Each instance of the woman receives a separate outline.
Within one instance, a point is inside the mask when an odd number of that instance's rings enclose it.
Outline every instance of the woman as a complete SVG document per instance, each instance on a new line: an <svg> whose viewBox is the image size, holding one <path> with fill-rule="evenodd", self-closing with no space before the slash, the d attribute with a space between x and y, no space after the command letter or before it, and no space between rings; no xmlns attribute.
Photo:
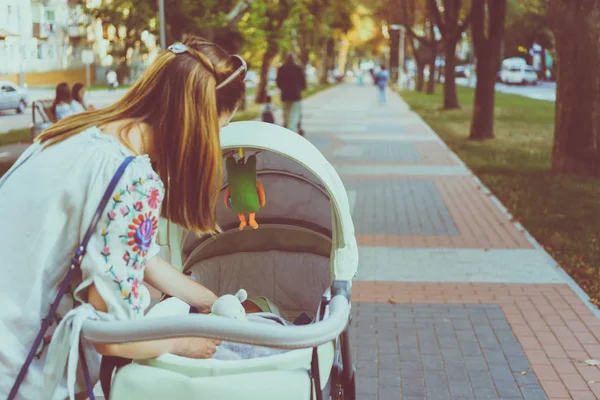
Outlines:
<svg viewBox="0 0 600 400"><path fill-rule="evenodd" d="M73 113L78 113L83 112L87 110L91 110L95 109L91 106L87 105L84 99L86 88L82 83L79 82L74 85L72 89L71 96L72 100L70 104L73 111Z"/></svg>
<svg viewBox="0 0 600 400"><path fill-rule="evenodd" d="M56 88L56 92L54 101L52 105L52 110L54 114L57 122L65 117L73 114L74 112L71 106L71 92L68 83L64 82L58 84Z"/></svg>
<svg viewBox="0 0 600 400"><path fill-rule="evenodd" d="M103 212L82 260L80 278L71 285L72 291L64 297L52 327L58 326L53 337L45 340L29 369L18 395L26 399L41 398L44 392L54 399L72 398L78 354L76 342L68 341L78 337L77 320L87 318L124 320L142 318L150 300L144 281L162 292L178 297L202 312L208 313L216 297L211 291L185 276L157 256L158 247L155 241L157 221L161 216L200 235L217 231L215 208L222 177L222 156L218 132L230 119L244 95L245 62L237 56L231 56L218 46L199 38L190 38L183 44L175 45L161 53L136 84L116 103L106 108L70 116L46 130L0 181L0 267L3 277L0 281L0 377L0 398L8 393L66 273L72 256L89 224L110 181L126 156L134 156ZM85 341L85 355L94 382L98 374L98 354L136 359L151 358L168 352L194 358L208 358L215 352L218 341L200 338L179 338L155 341L101 345L91 346ZM85 386L79 378L75 392L85 392Z"/></svg>

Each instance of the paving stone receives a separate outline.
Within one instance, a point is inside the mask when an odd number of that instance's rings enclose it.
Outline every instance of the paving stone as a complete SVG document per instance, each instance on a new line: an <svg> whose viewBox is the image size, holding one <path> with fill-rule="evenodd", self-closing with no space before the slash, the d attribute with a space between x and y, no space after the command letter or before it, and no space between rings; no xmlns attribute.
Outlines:
<svg viewBox="0 0 600 400"><path fill-rule="evenodd" d="M399 371L400 365L400 360L398 356L398 354L379 354L378 360L378 364L380 369L398 369Z"/></svg>
<svg viewBox="0 0 600 400"><path fill-rule="evenodd" d="M401 348L399 354L399 358L402 363L407 362L419 363L420 366L420 364L421 356L418 349L416 348Z"/></svg>
<svg viewBox="0 0 600 400"><path fill-rule="evenodd" d="M548 400L548 398L544 392L543 389L537 388L524 388L522 391L524 399L527 400Z"/></svg>
<svg viewBox="0 0 600 400"><path fill-rule="evenodd" d="M514 381L513 373L510 369L507 364L488 364L489 369L492 376L493 380L497 382L500 381Z"/></svg>
<svg viewBox="0 0 600 400"><path fill-rule="evenodd" d="M464 342L460 342L460 347L462 351L462 353L465 357L476 356L480 356L483 354L480 346L478 342L474 341L465 342L463 341Z"/></svg>
<svg viewBox="0 0 600 400"><path fill-rule="evenodd" d="M513 376L517 384L520 388L533 387L539 387L539 383L535 374L531 369L532 368L527 368L520 372L513 372ZM521 372L527 372L524 374Z"/></svg>
<svg viewBox="0 0 600 400"><path fill-rule="evenodd" d="M483 353L487 363L500 364L506 364L507 362L504 351L500 348L501 349L493 348L494 349L486 348L482 348Z"/></svg>
<svg viewBox="0 0 600 400"><path fill-rule="evenodd" d="M474 394L476 399L479 400L499 400L499 397L496 390L494 389L484 389L474 388Z"/></svg>
<svg viewBox="0 0 600 400"><path fill-rule="evenodd" d="M472 370L476 371L478 370L487 369L487 364L485 358L482 357L484 356L467 356L469 357L464 357L465 363L465 365L468 370Z"/></svg>
<svg viewBox="0 0 600 400"><path fill-rule="evenodd" d="M451 348L451 349L446 348L441 350L442 355L445 363L447 364L449 363L462 362L463 356L463 352L459 349L455 349Z"/></svg>
<svg viewBox="0 0 600 400"><path fill-rule="evenodd" d="M495 381L496 387L499 394L501 398L508 398L512 397L522 399L523 397L521 392L514 379L509 381Z"/></svg>
<svg viewBox="0 0 600 400"><path fill-rule="evenodd" d="M379 389L379 399L382 400L387 400L400 399L402 398L402 394L401 387L399 386L395 387L389 386L380 386Z"/></svg>
<svg viewBox="0 0 600 400"><path fill-rule="evenodd" d="M469 384L465 383L461 384L453 383L455 382L450 382L450 391L453 399L475 399L473 391Z"/></svg>
<svg viewBox="0 0 600 400"><path fill-rule="evenodd" d="M488 370L484 370L474 371L469 371L469 376L471 384L474 389L478 389L495 390L495 386L493 382L492 378Z"/></svg>
<svg viewBox="0 0 600 400"><path fill-rule="evenodd" d="M444 369L444 365L443 360L441 356L429 355L423 355L422 358L423 368L425 371L426 376L427 376L429 372L427 371L432 370L442 370Z"/></svg>
<svg viewBox="0 0 600 400"><path fill-rule="evenodd" d="M401 362L400 366L401 376L404 378L421 378L423 375L423 370L422 366L420 362Z"/></svg>
<svg viewBox="0 0 600 400"><path fill-rule="evenodd" d="M510 368L512 372L516 372L521 373L519 372L530 370L530 367L529 362L525 355L520 356L510 356L512 355L507 356L508 363Z"/></svg>
<svg viewBox="0 0 600 400"><path fill-rule="evenodd" d="M421 396L421 398L425 398L426 392L425 385L423 379L414 378L412 379L402 379L402 392L404 396Z"/></svg>
<svg viewBox="0 0 600 400"><path fill-rule="evenodd" d="M377 377L364 376L359 372L357 372L356 379L356 388L357 392L367 394L373 394L377 395L378 389L378 384Z"/></svg>

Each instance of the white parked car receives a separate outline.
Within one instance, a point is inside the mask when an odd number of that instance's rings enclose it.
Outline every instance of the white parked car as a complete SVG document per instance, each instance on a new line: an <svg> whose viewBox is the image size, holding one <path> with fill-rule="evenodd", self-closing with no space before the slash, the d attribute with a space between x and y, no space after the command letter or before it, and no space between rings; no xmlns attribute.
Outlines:
<svg viewBox="0 0 600 400"><path fill-rule="evenodd" d="M511 66L503 68L500 74L501 81L507 84L519 84L528 85L526 84L536 85L538 81L538 76L536 72L532 66L526 65L511 65Z"/></svg>
<svg viewBox="0 0 600 400"><path fill-rule="evenodd" d="M13 83L9 81L0 81L0 110L14 110L21 115L25 110L28 103L28 98L26 90L19 87Z"/></svg>

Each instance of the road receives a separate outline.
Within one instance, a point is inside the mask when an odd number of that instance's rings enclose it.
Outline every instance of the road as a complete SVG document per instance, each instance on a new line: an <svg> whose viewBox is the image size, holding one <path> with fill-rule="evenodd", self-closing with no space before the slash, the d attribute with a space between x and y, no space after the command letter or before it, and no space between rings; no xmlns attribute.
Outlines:
<svg viewBox="0 0 600 400"><path fill-rule="evenodd" d="M36 100L41 99L50 99L54 98L54 89L42 89L30 88L28 91L30 104L24 114L18 114L14 111L0 111L0 134L16 129L29 128L32 124L32 114L31 103ZM123 96L127 89L118 89L114 91L102 90L87 91L88 103L98 108L105 107L113 103ZM246 96L249 102L253 100L254 94ZM269 94L275 95L278 90L271 89Z"/></svg>
<svg viewBox="0 0 600 400"><path fill-rule="evenodd" d="M526 86L508 85L501 83L496 83L496 91L506 93L515 94L535 99L550 101L556 101L556 82L540 82L535 86ZM471 83L465 78L457 78L456 82L460 85L474 87L476 82L474 78Z"/></svg>
<svg viewBox="0 0 600 400"><path fill-rule="evenodd" d="M506 93L511 93L531 98L549 101L555 101L556 97L556 82L539 82L537 86L511 86L500 83L496 83L496 91ZM0 111L0 134L15 129L29 128L32 123L32 114L30 106L25 113L20 116L13 111ZM120 98L125 93L127 89L118 89L111 92L104 90L88 91L88 102L96 107L104 107L109 105ZM29 89L29 98L31 102L37 99L51 99L54 95L54 89L34 89ZM470 82L464 78L457 78L457 84L464 86L469 86L474 87L475 81ZM254 95L249 95L248 100L252 99ZM272 95L278 91L270 90Z"/></svg>
<svg viewBox="0 0 600 400"><path fill-rule="evenodd" d="M30 104L25 113L20 115L12 111L0 111L0 134L15 129L29 128L32 123L32 114L31 103L36 100L41 99L53 99L55 93L53 89L44 89L30 88L28 91ZM89 91L87 95L88 97L88 103L98 108L108 106L117 100L125 93L127 89L118 89L114 91L102 90Z"/></svg>

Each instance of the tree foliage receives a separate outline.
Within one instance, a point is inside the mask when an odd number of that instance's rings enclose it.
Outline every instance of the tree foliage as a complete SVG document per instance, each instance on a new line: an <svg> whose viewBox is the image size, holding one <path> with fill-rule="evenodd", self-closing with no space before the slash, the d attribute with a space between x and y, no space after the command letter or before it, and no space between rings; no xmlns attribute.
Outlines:
<svg viewBox="0 0 600 400"><path fill-rule="evenodd" d="M133 51L136 47L143 53L145 49L141 40L141 35L143 31L147 30L153 33L157 33L158 25L157 16L154 10L152 0L113 0L111 3L103 2L100 6L93 8L86 8L86 12L94 18L102 21L104 30L104 37L108 38L108 31L112 26L116 31L116 36L110 43L108 51L115 61L119 66L119 70L120 80L126 79L128 70L127 66L128 60L128 54Z"/></svg>
<svg viewBox="0 0 600 400"><path fill-rule="evenodd" d="M504 42L504 53L505 57L528 57L527 51L533 46L534 42L547 49L553 49L553 37L548 18L548 0L509 0L507 7L507 15L506 30Z"/></svg>

